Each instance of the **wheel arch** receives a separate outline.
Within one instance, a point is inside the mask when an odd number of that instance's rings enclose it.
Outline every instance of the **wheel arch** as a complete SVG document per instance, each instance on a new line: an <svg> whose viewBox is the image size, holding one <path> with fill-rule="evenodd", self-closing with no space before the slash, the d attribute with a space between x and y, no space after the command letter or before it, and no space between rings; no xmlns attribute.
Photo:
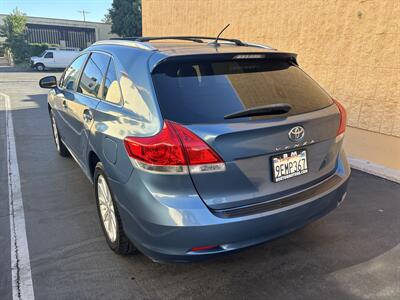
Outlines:
<svg viewBox="0 0 400 300"><path fill-rule="evenodd" d="M88 162L89 174L91 178L92 179L93 179L96 166L98 162L102 162L101 161L98 155L92 150L90 150L88 156Z"/></svg>

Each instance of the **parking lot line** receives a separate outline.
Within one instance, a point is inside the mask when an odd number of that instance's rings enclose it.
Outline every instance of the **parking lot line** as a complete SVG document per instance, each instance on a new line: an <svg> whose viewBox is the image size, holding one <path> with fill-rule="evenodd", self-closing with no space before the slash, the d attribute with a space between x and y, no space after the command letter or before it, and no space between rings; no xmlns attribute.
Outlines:
<svg viewBox="0 0 400 300"><path fill-rule="evenodd" d="M29 254L26 231L25 219L21 189L19 170L16 151L14 131L10 98L7 94L0 93L5 102L6 118L7 163L8 171L9 216L10 220L11 248L11 263L12 285L12 290L13 300L17 300L34 299L34 295Z"/></svg>

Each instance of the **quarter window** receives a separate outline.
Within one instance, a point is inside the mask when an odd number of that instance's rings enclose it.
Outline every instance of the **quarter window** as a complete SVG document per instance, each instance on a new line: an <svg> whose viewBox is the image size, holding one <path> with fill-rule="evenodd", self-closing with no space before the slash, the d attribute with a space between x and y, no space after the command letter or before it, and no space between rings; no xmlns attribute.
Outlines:
<svg viewBox="0 0 400 300"><path fill-rule="evenodd" d="M61 86L68 90L74 90L77 84L79 72L87 58L88 54L84 54L80 56L66 69L61 85Z"/></svg>
<svg viewBox="0 0 400 300"><path fill-rule="evenodd" d="M122 99L120 87L118 81L115 70L115 66L113 60L111 59L108 69L107 74L104 85L103 92L103 99L109 102L116 104L120 104Z"/></svg>
<svg viewBox="0 0 400 300"><path fill-rule="evenodd" d="M88 95L94 97L98 97L101 85L110 59L107 55L99 53L92 53L82 73L82 74L78 89L77 91L85 95Z"/></svg>

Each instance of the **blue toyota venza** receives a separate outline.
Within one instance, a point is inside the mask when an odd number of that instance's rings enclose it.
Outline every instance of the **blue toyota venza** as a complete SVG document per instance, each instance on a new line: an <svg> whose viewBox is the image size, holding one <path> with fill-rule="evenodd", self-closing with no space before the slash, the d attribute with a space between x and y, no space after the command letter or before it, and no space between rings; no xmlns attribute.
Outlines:
<svg viewBox="0 0 400 300"><path fill-rule="evenodd" d="M48 106L55 144L60 156L73 156L93 185L100 219L107 243L118 255L140 251L156 261L184 262L207 258L241 249L273 239L299 228L325 215L336 208L345 197L350 170L342 146L346 123L346 112L343 106L326 92L298 66L296 54L278 51L267 46L243 42L236 39L214 39L203 37L141 37L98 42L81 52L64 72L59 80L52 75L41 79L40 86L49 89Z"/></svg>

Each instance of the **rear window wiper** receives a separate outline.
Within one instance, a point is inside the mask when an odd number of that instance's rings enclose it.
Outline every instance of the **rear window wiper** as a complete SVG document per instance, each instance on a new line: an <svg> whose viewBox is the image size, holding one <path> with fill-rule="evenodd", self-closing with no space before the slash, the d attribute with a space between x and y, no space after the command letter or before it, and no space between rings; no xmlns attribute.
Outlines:
<svg viewBox="0 0 400 300"><path fill-rule="evenodd" d="M278 115L288 113L292 108L291 104L285 103L275 103L277 104L272 104L268 105L255 107L246 109L242 111L237 112L230 114L224 116L224 119L231 119L245 117L259 116L268 115Z"/></svg>

